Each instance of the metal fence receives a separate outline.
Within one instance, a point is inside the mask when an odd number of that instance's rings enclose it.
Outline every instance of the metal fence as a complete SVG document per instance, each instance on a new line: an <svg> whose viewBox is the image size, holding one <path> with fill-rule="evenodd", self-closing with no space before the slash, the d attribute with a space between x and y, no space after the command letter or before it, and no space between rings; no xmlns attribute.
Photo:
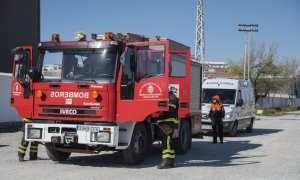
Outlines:
<svg viewBox="0 0 300 180"><path fill-rule="evenodd" d="M291 105L294 106L300 106L300 99L298 98L290 98L272 97L266 97L264 98L259 98L256 104L257 109L270 108L279 108Z"/></svg>

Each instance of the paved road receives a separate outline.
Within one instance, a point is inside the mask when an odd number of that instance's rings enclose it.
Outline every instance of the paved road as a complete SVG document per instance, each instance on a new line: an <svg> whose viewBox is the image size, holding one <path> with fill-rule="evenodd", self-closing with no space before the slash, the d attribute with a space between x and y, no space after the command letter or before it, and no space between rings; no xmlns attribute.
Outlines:
<svg viewBox="0 0 300 180"><path fill-rule="evenodd" d="M148 156L144 164L137 166L128 166L123 162L121 153L112 152L108 152L97 155L73 154L69 160L63 163L59 163L49 160L45 152L45 148L41 145L39 156L44 160L34 161L28 161L21 163L17 161L17 147L21 133L20 132L0 133L0 179L85 179L168 179L256 179L295 179L300 180L300 111L279 117L261 117L254 125L255 129L253 133L239 132L238 137L225 137L225 144L211 144L212 136L204 136L204 139L193 139L193 148L185 155L177 156L177 168L166 170L160 170L156 169L156 165L160 162L160 151L158 146L155 146L152 154Z"/></svg>

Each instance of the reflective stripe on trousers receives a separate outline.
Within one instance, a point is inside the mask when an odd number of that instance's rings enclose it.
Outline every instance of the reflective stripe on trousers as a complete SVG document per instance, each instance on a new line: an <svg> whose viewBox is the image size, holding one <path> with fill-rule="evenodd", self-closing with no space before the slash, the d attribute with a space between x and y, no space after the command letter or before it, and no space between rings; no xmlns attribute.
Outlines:
<svg viewBox="0 0 300 180"><path fill-rule="evenodd" d="M173 123L178 124L178 120L175 118L166 118L168 119L158 120L157 119L157 123L168 122L175 122Z"/></svg>
<svg viewBox="0 0 300 180"><path fill-rule="evenodd" d="M175 153L173 145L173 137L172 139L173 131L172 133L168 135L164 135L163 139L162 140L163 149L162 156L163 159L168 158L173 158L174 160L175 156Z"/></svg>

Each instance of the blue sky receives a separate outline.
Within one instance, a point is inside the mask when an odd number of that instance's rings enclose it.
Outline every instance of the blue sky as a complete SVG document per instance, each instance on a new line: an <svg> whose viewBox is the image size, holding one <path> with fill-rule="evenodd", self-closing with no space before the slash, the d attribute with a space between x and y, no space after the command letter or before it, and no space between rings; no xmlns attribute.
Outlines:
<svg viewBox="0 0 300 180"><path fill-rule="evenodd" d="M130 32L144 35L148 37L154 37L157 35L175 40L191 47L192 54L194 54L195 45L197 0L93 0L41 0L41 40L44 41L50 40L52 32L61 34L61 40L73 40L73 34L77 31L84 31L89 38L91 33L97 33L102 34L107 31L111 31L117 33L123 33ZM205 48L205 60L210 61L223 61L227 62L230 60L237 61L243 56L244 44L244 33L238 32L238 24L243 23L250 23L259 24L259 32L252 34L254 44L263 41L268 45L274 43L279 44L278 53L279 60L287 57L296 58L300 61L300 0L204 0Z"/></svg>

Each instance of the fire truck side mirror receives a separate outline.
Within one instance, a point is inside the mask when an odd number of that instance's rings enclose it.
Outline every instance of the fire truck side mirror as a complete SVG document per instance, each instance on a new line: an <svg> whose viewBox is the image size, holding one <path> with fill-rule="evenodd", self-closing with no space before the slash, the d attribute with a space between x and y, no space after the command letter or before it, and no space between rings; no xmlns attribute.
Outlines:
<svg viewBox="0 0 300 180"><path fill-rule="evenodd" d="M21 47L17 47L13 49L12 48L11 52L14 56L14 60L16 61L20 61L24 59L24 49Z"/></svg>
<svg viewBox="0 0 300 180"><path fill-rule="evenodd" d="M239 99L237 102L237 107L241 107L243 104L243 99Z"/></svg>
<svg viewBox="0 0 300 180"><path fill-rule="evenodd" d="M37 68L29 68L27 74L31 79L35 79L37 72Z"/></svg>
<svg viewBox="0 0 300 180"><path fill-rule="evenodd" d="M24 55L22 54L15 54L15 61L19 61L23 59L24 57Z"/></svg>
<svg viewBox="0 0 300 180"><path fill-rule="evenodd" d="M120 62L124 67L125 63L125 52L123 52L120 57Z"/></svg>

